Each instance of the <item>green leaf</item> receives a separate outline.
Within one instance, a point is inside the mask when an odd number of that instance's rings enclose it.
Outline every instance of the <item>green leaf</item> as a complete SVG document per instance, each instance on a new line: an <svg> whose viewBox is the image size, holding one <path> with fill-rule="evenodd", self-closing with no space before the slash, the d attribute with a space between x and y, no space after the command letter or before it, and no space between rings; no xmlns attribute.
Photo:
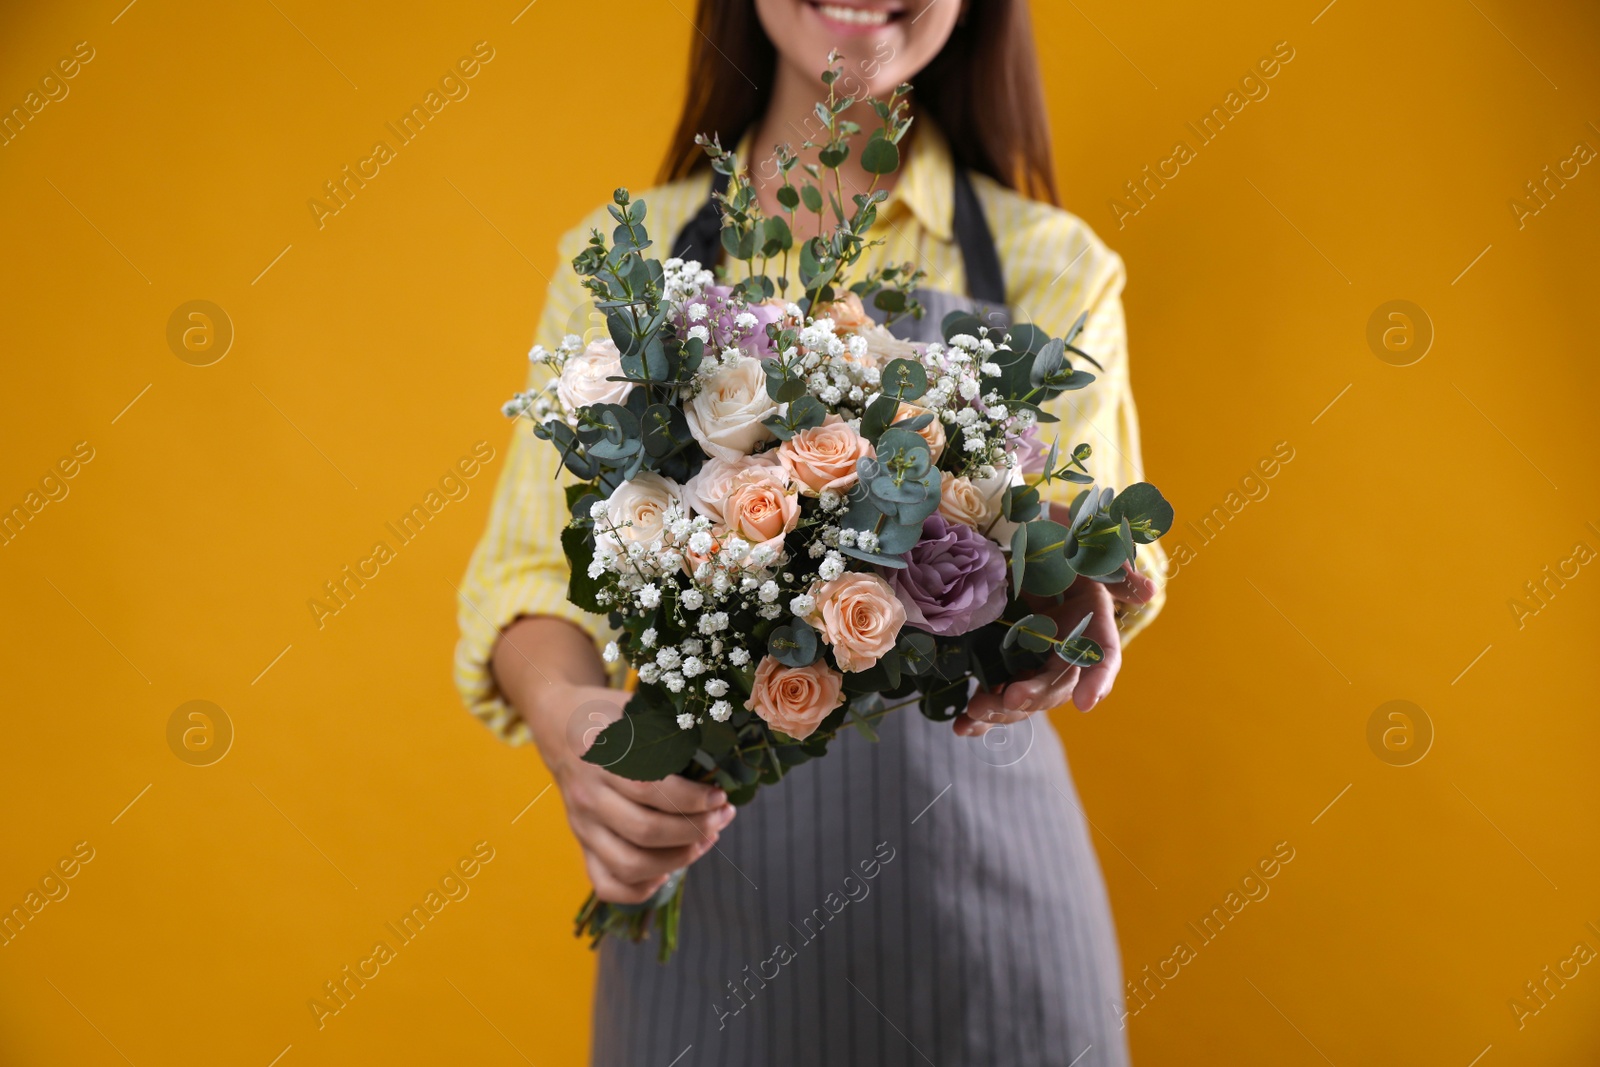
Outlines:
<svg viewBox="0 0 1600 1067"><path fill-rule="evenodd" d="M775 216L766 220L763 225L763 237L761 247L761 254L772 258L793 247L793 237L787 222L781 216Z"/></svg>
<svg viewBox="0 0 1600 1067"><path fill-rule="evenodd" d="M884 702L880 694L867 694L866 696L853 699L849 702L848 718L860 733L870 742L877 742L879 737L871 722L865 715L881 710Z"/></svg>
<svg viewBox="0 0 1600 1067"><path fill-rule="evenodd" d="M1041 511L1041 501L1039 492L1035 487L1026 485L1007 486L1002 496L1002 515L1007 519L1014 522L1024 522L1038 517Z"/></svg>
<svg viewBox="0 0 1600 1067"><path fill-rule="evenodd" d="M1013 533L1011 543L1012 598L1021 597L1026 566L1026 556L1028 536L1027 523L1019 525Z"/></svg>
<svg viewBox="0 0 1600 1067"><path fill-rule="evenodd" d="M959 680L936 686L925 690L919 704L922 714L931 721L946 722L955 719L967 706L969 685L967 679L964 677Z"/></svg>
<svg viewBox="0 0 1600 1067"><path fill-rule="evenodd" d="M915 630L904 630L896 646L896 651L900 654L904 671L919 677L933 670L936 654L936 643L932 635Z"/></svg>
<svg viewBox="0 0 1600 1067"><path fill-rule="evenodd" d="M1056 655L1069 664L1081 667L1092 667L1104 660L1104 651L1098 643L1089 638L1081 637L1065 639L1056 646Z"/></svg>
<svg viewBox="0 0 1600 1067"><path fill-rule="evenodd" d="M1026 569L1022 583L1023 590L1036 595L1051 596L1062 592L1071 584L1077 573L1065 553L1070 540L1067 528L1050 520L1036 520L1026 524Z"/></svg>
<svg viewBox="0 0 1600 1067"><path fill-rule="evenodd" d="M816 631L803 620L793 616L787 624L776 628L769 634L766 651L783 665L793 668L801 668L809 665L815 661L820 651L820 644Z"/></svg>
<svg viewBox="0 0 1600 1067"><path fill-rule="evenodd" d="M1116 573L1133 554L1132 536L1125 518L1108 525L1092 525L1077 534L1077 547L1069 558L1071 567L1079 573L1092 577L1100 577Z"/></svg>
<svg viewBox="0 0 1600 1067"><path fill-rule="evenodd" d="M1110 513L1113 518L1126 519L1130 524L1133 542L1140 544L1151 543L1171 529L1175 516L1174 510L1154 485L1146 482L1139 482L1124 489L1111 504Z"/></svg>
<svg viewBox="0 0 1600 1067"><path fill-rule="evenodd" d="M602 579L590 578L587 572L593 557L594 548L590 529L576 526L567 526L561 532L561 543L570 568L568 599L576 606L594 613L604 613L607 607L599 603L595 595L602 587Z"/></svg>
<svg viewBox="0 0 1600 1067"><path fill-rule="evenodd" d="M899 152L897 146L884 138L881 131L875 131L863 149L860 159L860 165L867 173L882 175L891 173L899 167Z"/></svg>
<svg viewBox="0 0 1600 1067"><path fill-rule="evenodd" d="M1002 642L1002 648L1009 648L1017 644L1029 652L1044 652L1052 647L1052 641L1057 631L1056 623L1048 616L1037 614L1029 614L1011 625Z"/></svg>
<svg viewBox="0 0 1600 1067"><path fill-rule="evenodd" d="M882 369L880 390L887 395L893 395L904 401L912 401L924 395L927 389L927 379L926 370L920 362L902 358L892 360Z"/></svg>
<svg viewBox="0 0 1600 1067"><path fill-rule="evenodd" d="M800 202L800 193L793 185L783 185L776 193L776 197L781 206L788 210L792 211L796 209Z"/></svg>
<svg viewBox="0 0 1600 1067"><path fill-rule="evenodd" d="M606 768L612 773L636 781L658 781L684 770L690 765L701 744L701 732L698 726L685 730L679 727L669 701L653 687L641 686L625 706L623 716L603 729L583 757L584 761Z"/></svg>
<svg viewBox="0 0 1600 1067"><path fill-rule="evenodd" d="M821 192L815 185L807 183L801 187L800 195L807 209L814 213L820 213L823 203Z"/></svg>
<svg viewBox="0 0 1600 1067"><path fill-rule="evenodd" d="M956 310L948 313L941 322L941 333L946 342L958 334L967 334L975 337L979 336L983 324L975 315L968 311Z"/></svg>
<svg viewBox="0 0 1600 1067"><path fill-rule="evenodd" d="M861 420L860 429L861 437L875 444L890 427L899 408L899 402L893 395L885 394L875 399L868 407Z"/></svg>

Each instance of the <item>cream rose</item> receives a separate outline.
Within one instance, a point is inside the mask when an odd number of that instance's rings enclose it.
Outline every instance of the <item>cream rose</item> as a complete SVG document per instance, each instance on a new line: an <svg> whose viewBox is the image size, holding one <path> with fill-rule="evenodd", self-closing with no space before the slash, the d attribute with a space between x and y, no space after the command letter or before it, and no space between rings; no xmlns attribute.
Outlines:
<svg viewBox="0 0 1600 1067"><path fill-rule="evenodd" d="M776 437L761 421L776 411L777 405L767 394L765 374L760 360L741 356L737 361L714 372L703 385L700 392L683 406L691 434L710 456L733 460L751 454L757 445Z"/></svg>
<svg viewBox="0 0 1600 1067"><path fill-rule="evenodd" d="M947 444L946 432L941 420L936 414L928 424L916 432L927 442L931 455L931 462L937 463ZM902 400L897 410L893 421L898 422L914 418L924 414L929 414L929 409Z"/></svg>
<svg viewBox="0 0 1600 1067"><path fill-rule="evenodd" d="M606 380L610 377L623 374L619 350L611 340L603 339L591 343L580 353L568 359L562 370L557 386L558 397L567 408L574 409L595 404L622 404L633 387L631 383Z"/></svg>
<svg viewBox="0 0 1600 1067"><path fill-rule="evenodd" d="M755 671L751 696L744 704L775 729L796 740L803 740L815 731L824 718L842 702L842 675L832 669L820 658L808 666L799 668L786 667L770 655L763 657Z"/></svg>
<svg viewBox="0 0 1600 1067"><path fill-rule="evenodd" d="M695 513L706 515L719 524L724 521L723 507L732 480L742 471L755 467L777 465L778 457L774 450L730 460L714 457L709 458L683 487L683 500Z"/></svg>
<svg viewBox="0 0 1600 1067"><path fill-rule="evenodd" d="M666 512L673 506L682 507L681 487L675 481L653 472L645 471L619 486L606 501L607 528L596 530L597 549L614 555L625 551L629 545L637 543L648 547L658 545L664 530Z"/></svg>
<svg viewBox="0 0 1600 1067"><path fill-rule="evenodd" d="M906 612L890 585L875 573L847 572L839 577L825 583L813 594L816 606L811 620L831 647L840 668L848 673L868 670L893 648L906 619Z"/></svg>
<svg viewBox="0 0 1600 1067"><path fill-rule="evenodd" d="M859 332L867 341L868 361L873 365L881 368L893 359L902 358L920 360L922 353L921 348L918 344L895 337L888 329L878 325L873 325Z"/></svg>
<svg viewBox="0 0 1600 1067"><path fill-rule="evenodd" d="M775 552L782 550L784 535L797 525L800 515L798 496L790 486L788 473L779 466L754 466L739 473L730 482L723 506L724 522L728 532L748 542L754 548L767 545Z"/></svg>
<svg viewBox="0 0 1600 1067"><path fill-rule="evenodd" d="M876 455L873 446L839 416L835 414L827 417L822 425L803 430L781 444L776 451L778 461L808 495L819 495L826 490L844 490L858 480L856 462L861 458Z"/></svg>

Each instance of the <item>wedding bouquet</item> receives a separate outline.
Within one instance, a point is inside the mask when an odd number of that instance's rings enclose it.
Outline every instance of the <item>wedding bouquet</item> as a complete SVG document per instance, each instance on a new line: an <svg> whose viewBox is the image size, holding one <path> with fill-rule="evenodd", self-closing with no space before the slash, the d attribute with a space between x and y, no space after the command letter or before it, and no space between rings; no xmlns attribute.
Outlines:
<svg viewBox="0 0 1600 1067"><path fill-rule="evenodd" d="M616 190L609 243L597 230L574 263L610 335L588 343L575 335L530 354L552 372L547 386L514 396L505 413L530 419L576 480L565 491L572 518L562 535L574 605L607 616L617 634L603 656L632 666L638 681L621 717L601 732L583 758L635 781L679 775L718 785L739 805L801 763L825 755L829 741L851 724L874 740L873 721L912 702L934 721L957 717L975 684L993 688L1054 658L1090 666L1104 656L1081 622L1068 633L1028 606L1063 593L1078 576L1116 582L1138 550L1171 527L1173 511L1151 484L1097 489L1085 465L1091 450L1083 443L1064 456L1038 439L1048 400L1094 382L1092 356L1073 345L1084 319L1058 339L1029 324L989 330L975 315L954 312L942 322L943 343L908 343L888 331L894 319L923 313L912 295L922 275L911 263L856 273L884 190L845 197L839 171L861 129L841 115L858 101L836 94L837 68L823 75L829 97L819 105L818 165L803 164L787 145L775 150L785 216L764 217L742 166L715 139L699 138L715 171L728 177L720 239L731 264L720 281L699 262L651 258L645 203ZM644 905L612 905L590 898L578 915L579 935L645 937L658 926L663 961L674 951L684 880L679 871ZM881 122L860 148L860 165L873 176L894 172L909 123L903 85L887 100L868 101ZM1049 517L1040 488L1057 480L1082 486L1064 515ZM797 256L799 291L787 299L789 256ZM815 218L815 236L797 240L802 210Z"/></svg>

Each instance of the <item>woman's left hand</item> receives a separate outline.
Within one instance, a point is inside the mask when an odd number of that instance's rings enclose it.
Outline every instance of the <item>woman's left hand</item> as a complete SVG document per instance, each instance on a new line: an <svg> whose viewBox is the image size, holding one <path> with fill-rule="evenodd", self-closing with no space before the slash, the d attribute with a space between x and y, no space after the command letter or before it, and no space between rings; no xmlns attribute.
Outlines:
<svg viewBox="0 0 1600 1067"><path fill-rule="evenodd" d="M1069 700L1086 713L1110 692L1121 664L1121 642L1114 614L1115 603L1144 604L1155 594L1155 583L1126 564L1124 578L1110 585L1079 576L1057 605L1048 598L1027 598L1031 610L1054 619L1058 633L1069 633L1091 610L1095 615L1084 635L1100 644L1105 656L1097 665L1085 668L1072 666L1052 654L1046 664L1031 674L1020 677L994 691L981 691L973 695L965 711L952 722L959 736L980 736L992 726L1016 722L1035 712L1065 704Z"/></svg>

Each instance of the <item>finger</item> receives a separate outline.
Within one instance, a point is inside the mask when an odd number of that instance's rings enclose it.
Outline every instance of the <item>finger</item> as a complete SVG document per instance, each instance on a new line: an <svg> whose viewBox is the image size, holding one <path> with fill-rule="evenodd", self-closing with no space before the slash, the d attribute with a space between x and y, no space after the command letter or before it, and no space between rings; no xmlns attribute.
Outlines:
<svg viewBox="0 0 1600 1067"><path fill-rule="evenodd" d="M987 723L975 721L964 710L953 722L953 729L958 736L967 737L980 737L991 728Z"/></svg>
<svg viewBox="0 0 1600 1067"><path fill-rule="evenodd" d="M659 781L639 782L612 775L608 781L614 790L636 803L672 814L693 814L715 810L727 804L727 794L717 786L694 782L677 774Z"/></svg>
<svg viewBox="0 0 1600 1067"><path fill-rule="evenodd" d="M1058 707L1068 702L1080 677L1080 667L1063 663L1064 669L1052 677L1041 700L1044 707L1053 708Z"/></svg>
<svg viewBox="0 0 1600 1067"><path fill-rule="evenodd" d="M584 849L585 868L597 897L604 902L618 904L638 904L648 900L666 880L665 876L643 883L634 884L626 883L616 878L590 850Z"/></svg>
<svg viewBox="0 0 1600 1067"><path fill-rule="evenodd" d="M988 722L995 714L1003 714L1005 710L1002 697L998 692L980 691L972 695L963 711L963 715L973 722Z"/></svg>
<svg viewBox="0 0 1600 1067"><path fill-rule="evenodd" d="M1100 663L1083 671L1072 692L1073 703L1082 711L1088 712L1111 691L1120 669L1121 657L1120 635L1116 628L1114 619L1097 616L1088 629L1086 633L1100 645L1105 655Z"/></svg>
<svg viewBox="0 0 1600 1067"><path fill-rule="evenodd" d="M595 804L595 813L601 822L626 841L641 848L656 849L698 844L712 839L724 829L737 812L733 805L725 805L713 811L693 814L669 814L636 802L614 790L605 790Z"/></svg>
<svg viewBox="0 0 1600 1067"><path fill-rule="evenodd" d="M661 849L644 849L627 842L608 827L597 822L586 825L583 840L614 878L624 883L639 884L658 879L688 865L710 848L715 839L700 844Z"/></svg>
<svg viewBox="0 0 1600 1067"><path fill-rule="evenodd" d="M1114 599L1124 603L1136 605L1146 603L1155 595L1157 588L1154 580L1135 569L1130 561L1124 561L1122 579L1114 583L1107 583L1106 587Z"/></svg>

